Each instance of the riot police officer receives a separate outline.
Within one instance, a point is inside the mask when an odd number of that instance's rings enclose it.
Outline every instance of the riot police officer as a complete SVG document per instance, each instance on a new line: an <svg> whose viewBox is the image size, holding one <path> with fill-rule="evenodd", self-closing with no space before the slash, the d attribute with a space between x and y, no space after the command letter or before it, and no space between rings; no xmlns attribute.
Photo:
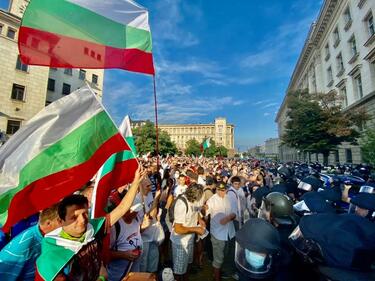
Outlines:
<svg viewBox="0 0 375 281"><path fill-rule="evenodd" d="M239 273L240 281L257 280L273 280L274 277L278 270L278 265L280 261L280 256L281 244L279 234L274 226L265 220L258 218L253 218L248 220L240 230L236 234L235 263Z"/></svg>

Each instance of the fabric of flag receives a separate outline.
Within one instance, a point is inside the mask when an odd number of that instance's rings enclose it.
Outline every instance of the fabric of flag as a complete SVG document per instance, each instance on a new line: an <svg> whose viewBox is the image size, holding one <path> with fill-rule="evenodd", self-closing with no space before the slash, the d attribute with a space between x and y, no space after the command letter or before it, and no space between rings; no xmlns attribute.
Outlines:
<svg viewBox="0 0 375 281"><path fill-rule="evenodd" d="M133 1L128 0L31 0L22 18L18 41L21 58L24 63L31 65L72 68L118 68L130 71L154 75L151 34L148 19L148 11Z"/></svg>
<svg viewBox="0 0 375 281"><path fill-rule="evenodd" d="M57 275L83 247L93 241L94 238L104 225L105 219L103 218L92 220L90 220L85 235L84 242L76 241L65 239L60 236L62 229L61 227L45 235L45 237L42 242L42 254L38 258L36 262L36 272L35 281L45 281L54 280Z"/></svg>
<svg viewBox="0 0 375 281"><path fill-rule="evenodd" d="M207 138L203 143L203 149L205 150L210 147L210 138Z"/></svg>
<svg viewBox="0 0 375 281"><path fill-rule="evenodd" d="M119 151L131 149L91 89L86 86L58 100L46 107L31 119L14 134L0 149L0 223L6 232L14 224L20 220L38 212L58 202L64 197L79 189L91 179L106 160L113 154Z"/></svg>
<svg viewBox="0 0 375 281"><path fill-rule="evenodd" d="M112 190L132 182L136 171L139 165L136 156L135 151L134 139L131 130L129 117L126 115L119 128L120 132L127 141L131 149L119 152L111 156L104 164L99 171L96 178L92 199L92 212L91 216L94 218L105 216L105 209L107 205L108 198Z"/></svg>
<svg viewBox="0 0 375 281"><path fill-rule="evenodd" d="M126 115L121 124L119 128L119 131L122 133L130 147L134 154L137 155L137 154L134 137L132 133L130 121L130 117L127 115Z"/></svg>

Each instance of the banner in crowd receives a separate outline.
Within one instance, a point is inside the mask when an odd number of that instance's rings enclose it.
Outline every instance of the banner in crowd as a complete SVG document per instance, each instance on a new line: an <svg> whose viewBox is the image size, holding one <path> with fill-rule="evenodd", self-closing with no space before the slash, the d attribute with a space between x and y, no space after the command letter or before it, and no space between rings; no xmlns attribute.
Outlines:
<svg viewBox="0 0 375 281"><path fill-rule="evenodd" d="M112 155L104 164L99 171L96 178L92 199L92 212L91 216L94 218L105 216L105 209L111 190L122 186L132 182L139 164L136 158L134 139L131 130L129 117L127 115L123 120L119 128L120 132L127 141L131 149L122 151Z"/></svg>
<svg viewBox="0 0 375 281"><path fill-rule="evenodd" d="M91 179L105 161L113 154L120 151L131 149L91 89L86 86L58 100L46 107L31 119L14 134L0 149L0 223L5 231L20 220L38 212L58 202L64 197L79 189Z"/></svg>
<svg viewBox="0 0 375 281"><path fill-rule="evenodd" d="M18 41L21 58L24 64L71 68L118 68L130 71L154 75L151 34L148 19L148 10L130 0L52 0L31 0L22 18Z"/></svg>

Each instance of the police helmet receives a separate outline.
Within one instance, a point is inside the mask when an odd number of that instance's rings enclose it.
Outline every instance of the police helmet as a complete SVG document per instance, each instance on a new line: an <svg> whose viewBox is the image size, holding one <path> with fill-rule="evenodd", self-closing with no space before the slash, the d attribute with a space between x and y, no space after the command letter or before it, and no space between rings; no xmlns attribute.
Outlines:
<svg viewBox="0 0 375 281"><path fill-rule="evenodd" d="M290 224L292 216L293 216L293 203L291 199L287 196L281 193L277 192L271 192L265 197L264 202L264 206L268 212L270 210L271 220L275 220L277 223L282 224Z"/></svg>
<svg viewBox="0 0 375 281"><path fill-rule="evenodd" d="M255 218L247 221L241 229L236 234L235 263L237 268L241 274L249 278L260 279L268 278L274 274L276 269L275 267L276 261L280 251L281 245L279 234L275 227L263 219Z"/></svg>

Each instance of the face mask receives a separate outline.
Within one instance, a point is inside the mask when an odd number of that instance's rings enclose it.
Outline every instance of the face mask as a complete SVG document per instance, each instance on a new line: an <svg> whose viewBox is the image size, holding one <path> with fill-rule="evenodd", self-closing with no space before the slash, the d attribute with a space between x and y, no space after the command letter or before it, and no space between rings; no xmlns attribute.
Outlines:
<svg viewBox="0 0 375 281"><path fill-rule="evenodd" d="M250 251L246 249L245 250L245 256L248 263L253 267L257 269L261 268L264 265L265 257L264 257L261 255L254 252Z"/></svg>

